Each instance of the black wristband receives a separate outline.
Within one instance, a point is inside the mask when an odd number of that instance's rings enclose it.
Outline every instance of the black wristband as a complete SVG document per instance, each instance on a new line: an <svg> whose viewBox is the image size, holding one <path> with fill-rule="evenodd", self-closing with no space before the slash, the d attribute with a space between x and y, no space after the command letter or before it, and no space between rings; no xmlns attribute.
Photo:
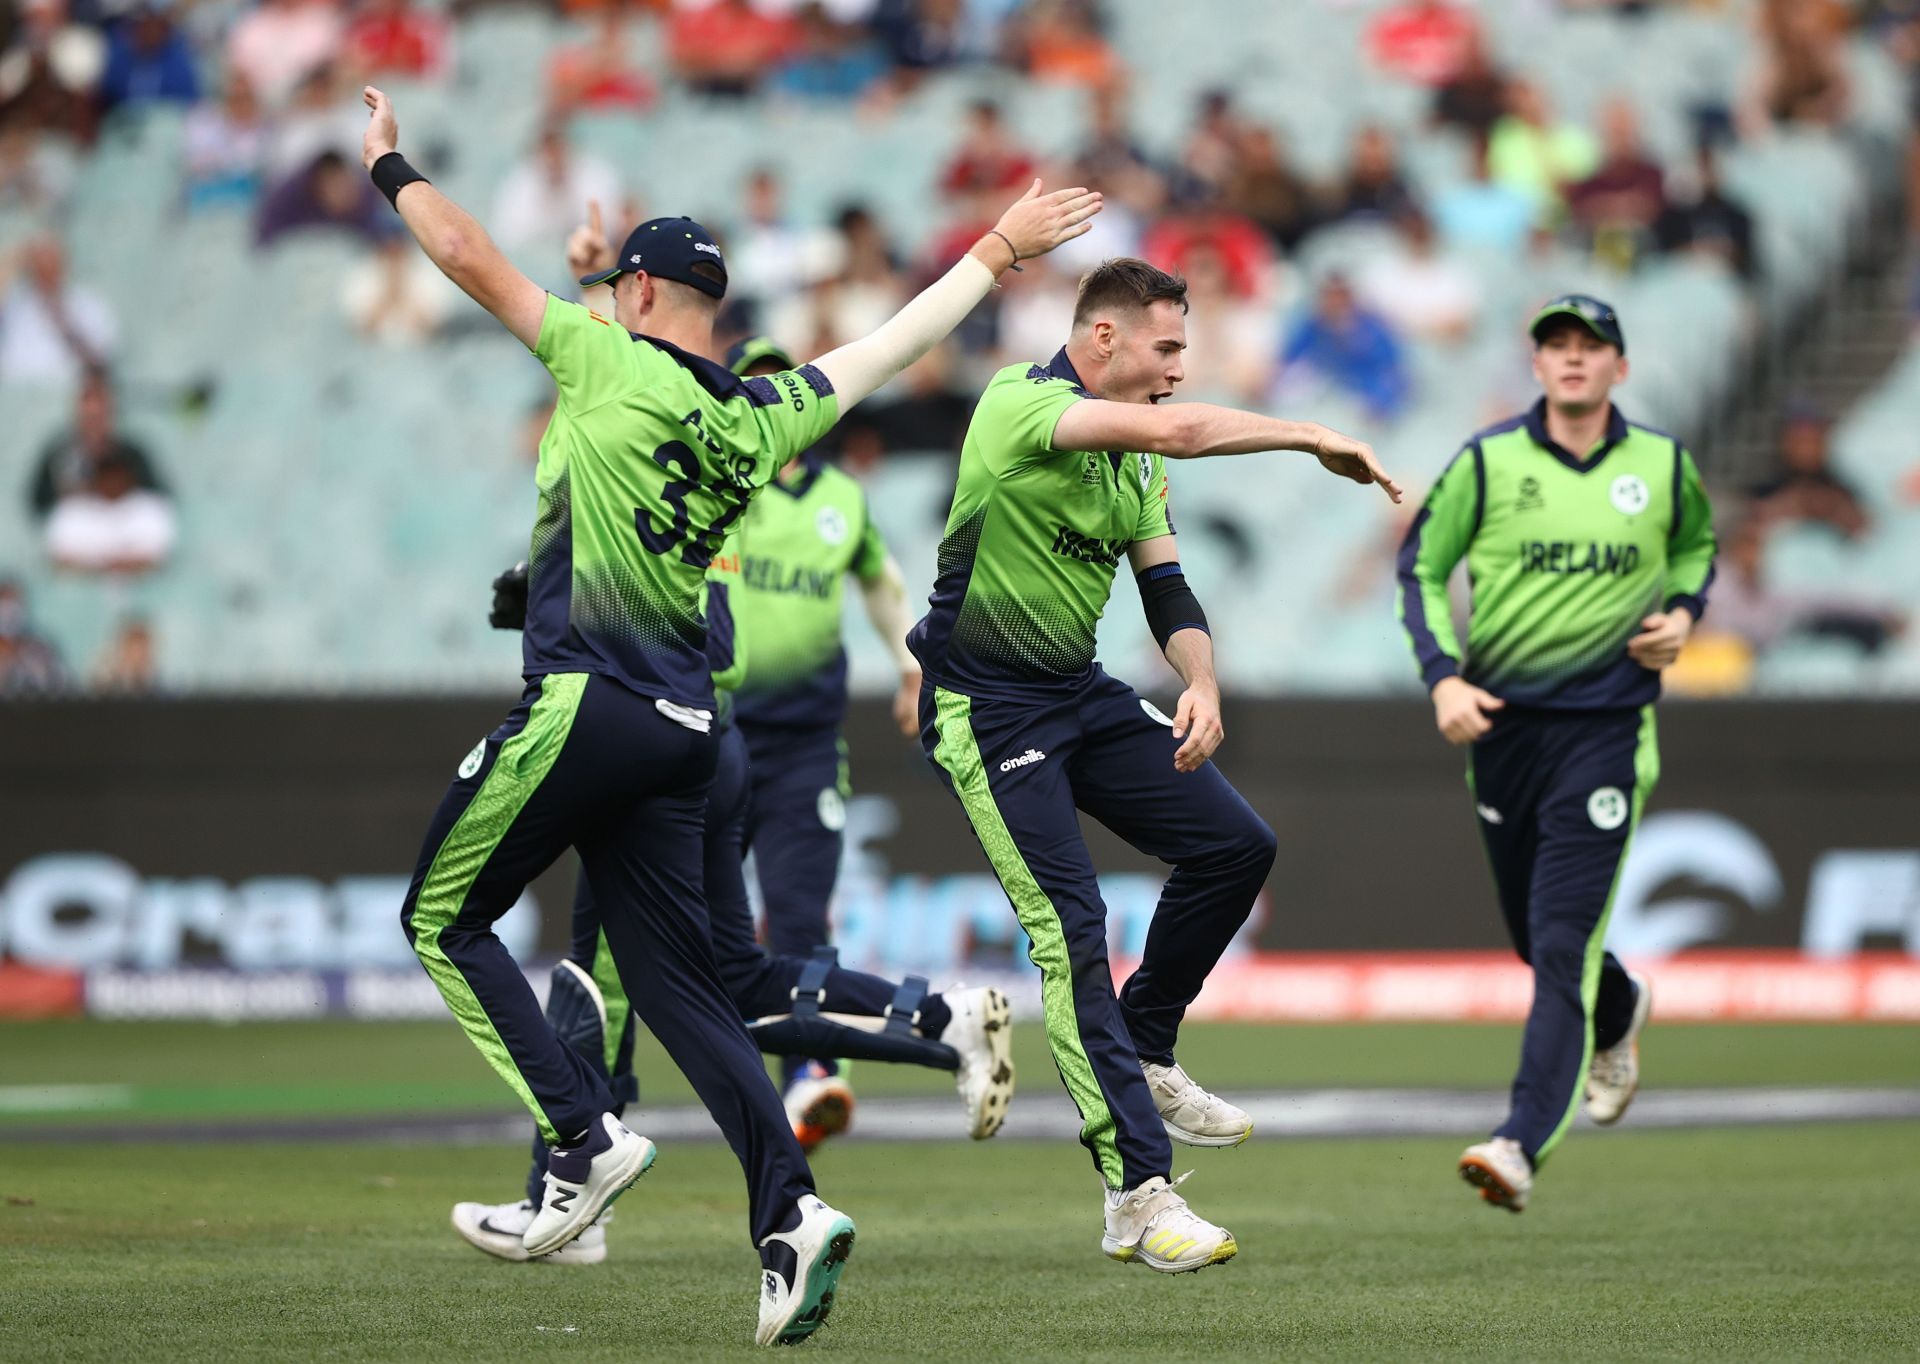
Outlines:
<svg viewBox="0 0 1920 1364"><path fill-rule="evenodd" d="M396 150L379 157L369 171L374 184L397 210L397 195L406 185L417 182L428 183L427 178L418 172Z"/></svg>

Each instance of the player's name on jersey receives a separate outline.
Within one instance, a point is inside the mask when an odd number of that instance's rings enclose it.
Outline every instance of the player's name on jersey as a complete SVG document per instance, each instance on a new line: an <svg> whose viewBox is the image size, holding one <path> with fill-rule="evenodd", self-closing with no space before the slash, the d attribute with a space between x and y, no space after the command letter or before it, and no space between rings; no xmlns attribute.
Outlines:
<svg viewBox="0 0 1920 1364"><path fill-rule="evenodd" d="M1590 574L1609 576L1626 576L1636 571L1641 561L1640 547L1635 544L1603 544L1591 541L1524 541L1521 546L1521 568L1523 573Z"/></svg>

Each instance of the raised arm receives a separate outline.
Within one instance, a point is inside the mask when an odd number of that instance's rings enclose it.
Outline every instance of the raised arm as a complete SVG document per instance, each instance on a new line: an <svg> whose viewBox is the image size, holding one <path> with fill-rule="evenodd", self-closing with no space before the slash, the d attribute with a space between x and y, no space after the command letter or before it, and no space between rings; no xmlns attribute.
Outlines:
<svg viewBox="0 0 1920 1364"><path fill-rule="evenodd" d="M900 373L946 337L994 287L1000 275L1019 261L1047 253L1064 242L1084 234L1101 207L1101 194L1078 187L1041 195L1041 182L1036 179L1025 195L1004 213L994 229L983 235L955 265L872 334L837 348L813 362L832 384L841 415Z"/></svg>
<svg viewBox="0 0 1920 1364"><path fill-rule="evenodd" d="M407 165L397 152L397 121L388 95L369 85L362 94L371 116L363 138L363 163L425 253L444 274L496 318L530 350L537 344L546 306L546 291L525 277L508 260L476 220Z"/></svg>
<svg viewBox="0 0 1920 1364"><path fill-rule="evenodd" d="M1205 403L1159 405L1120 403L1096 399L1079 401L1063 411L1053 433L1052 448L1067 450L1125 450L1154 452L1170 458L1193 458L1284 450L1312 453L1328 471L1362 484L1378 483L1395 504L1402 500L1402 488L1382 470L1370 445L1320 424L1288 420Z"/></svg>

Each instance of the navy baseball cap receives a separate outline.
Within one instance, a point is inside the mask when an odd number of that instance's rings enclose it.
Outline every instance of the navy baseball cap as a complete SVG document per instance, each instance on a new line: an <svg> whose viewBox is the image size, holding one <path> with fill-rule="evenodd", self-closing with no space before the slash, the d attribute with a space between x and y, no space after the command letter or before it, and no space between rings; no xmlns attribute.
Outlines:
<svg viewBox="0 0 1920 1364"><path fill-rule="evenodd" d="M1529 333L1536 342L1540 340L1543 329L1556 318L1570 317L1582 325L1597 338L1616 347L1624 356L1625 350L1624 335L1616 312L1612 306L1590 295L1568 294L1549 300L1534 317L1529 326Z"/></svg>
<svg viewBox="0 0 1920 1364"><path fill-rule="evenodd" d="M619 274L640 272L689 285L717 299L725 296L727 271L718 243L702 225L688 217L663 217L644 222L629 234L612 268L579 278L582 287L612 282ZM720 282L709 279L692 268L698 262L719 269Z"/></svg>
<svg viewBox="0 0 1920 1364"><path fill-rule="evenodd" d="M735 375L742 375L754 364L772 360L780 370L792 370L795 366L792 356L771 339L764 336L752 336L732 345L726 353L725 364Z"/></svg>

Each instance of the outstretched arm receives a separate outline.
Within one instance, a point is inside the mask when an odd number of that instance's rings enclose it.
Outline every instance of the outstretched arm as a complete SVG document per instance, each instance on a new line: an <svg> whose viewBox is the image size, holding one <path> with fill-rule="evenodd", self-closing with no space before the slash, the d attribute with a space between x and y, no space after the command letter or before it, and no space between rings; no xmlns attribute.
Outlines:
<svg viewBox="0 0 1920 1364"><path fill-rule="evenodd" d="M1121 403L1096 399L1079 401L1063 411L1054 430L1051 447L1060 450L1130 450L1157 453L1170 458L1193 458L1284 450L1312 453L1328 471L1362 484L1378 483L1396 504L1402 500L1402 487L1382 470L1370 445L1316 423L1287 420L1205 403L1158 405Z"/></svg>
<svg viewBox="0 0 1920 1364"><path fill-rule="evenodd" d="M444 274L496 318L529 349L536 347L546 306L547 292L517 271L476 220L423 178L403 185L393 199L396 210L425 253ZM363 140L363 166L371 173L382 158L397 154L398 124L388 96L369 85L362 94L371 116Z"/></svg>
<svg viewBox="0 0 1920 1364"><path fill-rule="evenodd" d="M993 288L1001 273L1025 259L1045 254L1064 242L1084 234L1101 207L1101 194L1078 187L1040 195L1041 182L1036 179L1025 195L1004 213L994 229L980 238L954 266L872 334L838 348L812 362L832 383L841 416L943 340Z"/></svg>

